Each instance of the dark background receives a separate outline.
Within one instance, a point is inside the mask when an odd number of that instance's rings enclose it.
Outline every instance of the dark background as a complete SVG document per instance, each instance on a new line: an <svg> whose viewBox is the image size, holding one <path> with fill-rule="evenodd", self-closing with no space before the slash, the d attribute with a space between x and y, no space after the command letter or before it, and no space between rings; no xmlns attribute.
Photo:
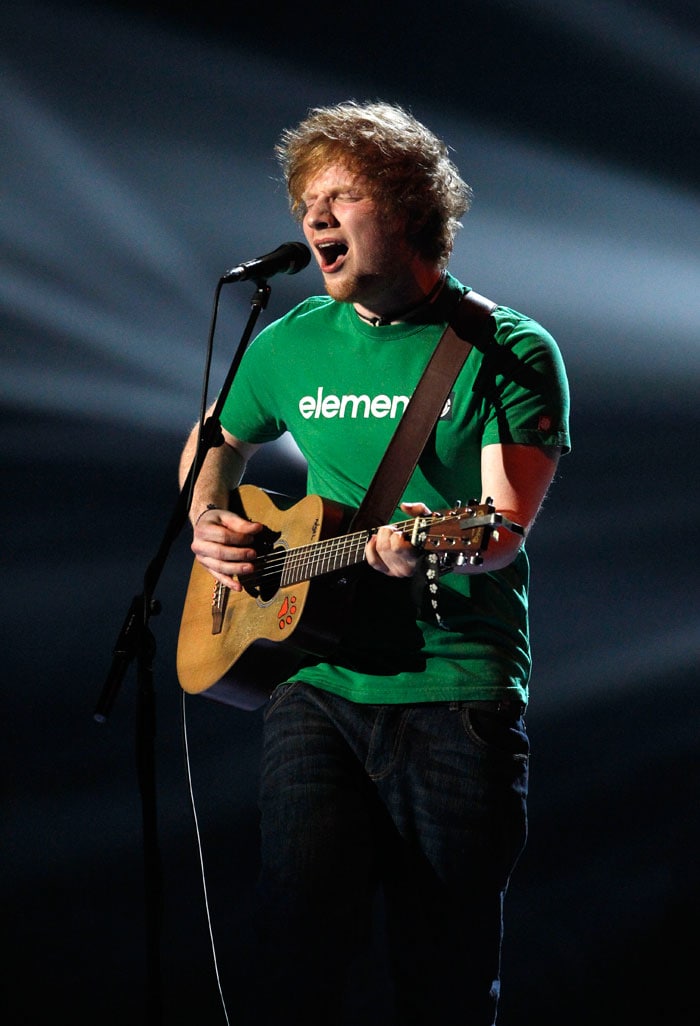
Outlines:
<svg viewBox="0 0 700 1026"><path fill-rule="evenodd" d="M456 246L452 269L478 291L539 318L559 340L572 381L574 451L565 459L532 539L534 673L528 722L532 737L531 837L509 895L501 1026L685 1022L694 1006L694 946L686 939L698 920L698 621L696 592L700 485L697 472L700 282L699 138L700 57L696 4L653 0L643 3L532 0L442 4L288 5L281 10L241 5L26 1L0 11L2 306L4 774L5 1023L132 1026L148 1021L142 810L136 767L137 681L132 663L104 725L92 720L121 624L162 539L177 496L175 470L182 441L197 416L214 289L223 270L297 237L271 151L280 132L316 104L377 97L402 103L447 139L477 198ZM157 837L164 871L160 955L165 1023L222 1023L185 768L184 724L222 989L231 1023L236 1023L248 976L257 847L255 802L260 716L196 698L182 702L173 660L190 556L186 532L174 543L156 591L163 613L150 621L155 640ZM220 386L249 312L251 285L224 289L216 337L211 389ZM302 489L303 469L293 448L282 444L251 467L250 480L282 490ZM312 268L275 279L263 324L321 285ZM384 992L380 967L357 986L349 1026L383 1022Z"/></svg>

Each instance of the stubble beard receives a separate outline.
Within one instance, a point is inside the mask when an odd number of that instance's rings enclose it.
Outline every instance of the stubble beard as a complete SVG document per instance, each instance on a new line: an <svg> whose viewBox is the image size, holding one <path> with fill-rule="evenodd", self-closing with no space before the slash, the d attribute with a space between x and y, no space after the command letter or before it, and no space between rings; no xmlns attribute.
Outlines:
<svg viewBox="0 0 700 1026"><path fill-rule="evenodd" d="M327 293L335 301L360 305L373 311L376 304L381 303L381 297L386 293L386 281L380 274L350 274L341 276L328 276L323 279Z"/></svg>

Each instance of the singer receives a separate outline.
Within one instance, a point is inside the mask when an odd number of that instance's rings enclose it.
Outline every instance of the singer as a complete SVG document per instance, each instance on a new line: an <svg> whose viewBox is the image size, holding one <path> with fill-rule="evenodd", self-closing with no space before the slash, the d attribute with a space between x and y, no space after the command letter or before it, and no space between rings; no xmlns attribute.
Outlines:
<svg viewBox="0 0 700 1026"><path fill-rule="evenodd" d="M260 980L249 1022L322 1026L346 1023L349 971L372 935L376 894L380 895L396 1024L494 1026L499 1001L504 897L526 839L529 744L525 720L530 682L527 538L568 443L568 379L553 336L527 314L482 299L483 321L463 320L480 300L447 269L455 237L473 197L442 140L405 110L388 102L350 103L311 110L300 124L283 132L277 150L294 215L318 266L326 295L313 295L263 330L248 348L221 416L225 444L209 452L198 480L191 511L195 559L234 594L253 570L260 524L229 510L229 498L258 447L289 430L308 462L308 492L358 509L396 429L412 413L409 399L448 325L470 346L404 488L391 501L391 515L368 534L363 559L353 576L346 607L331 590L326 605L340 637L328 653L315 653L274 689L266 705L261 771ZM494 531L477 561L436 558L395 522L451 508L457 499L488 503L525 531ZM195 454L196 428L182 453L183 478ZM318 416L310 414L309 397L325 397Z"/></svg>

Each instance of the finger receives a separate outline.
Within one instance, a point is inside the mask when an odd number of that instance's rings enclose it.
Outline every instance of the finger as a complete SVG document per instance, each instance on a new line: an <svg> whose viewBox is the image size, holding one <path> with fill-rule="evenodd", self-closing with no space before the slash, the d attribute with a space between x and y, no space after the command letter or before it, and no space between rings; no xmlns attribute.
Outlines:
<svg viewBox="0 0 700 1026"><path fill-rule="evenodd" d="M219 511L220 515L220 522L230 530L242 535L252 535L256 534L263 528L263 524L259 522L252 522L231 511Z"/></svg>
<svg viewBox="0 0 700 1026"><path fill-rule="evenodd" d="M383 528L378 531L377 535L368 542L366 549L366 556L367 560L373 568L383 573L398 577L407 577L413 574L417 561L417 553L413 546L403 538L402 532Z"/></svg>
<svg viewBox="0 0 700 1026"><path fill-rule="evenodd" d="M388 567L377 550L377 538L374 536L369 539L365 548L365 557L368 563L373 569L385 574L390 572Z"/></svg>
<svg viewBox="0 0 700 1026"><path fill-rule="evenodd" d="M210 540L198 533L192 540L191 549L198 561L210 572L229 587L233 587L233 581L237 578L251 574L255 571L256 550L249 547L233 546L229 544ZM234 590L240 590L238 583Z"/></svg>
<svg viewBox="0 0 700 1026"><path fill-rule="evenodd" d="M198 555L197 559L212 575L215 579L234 591L241 591L243 587L242 580L254 572L254 564L243 560L239 561L234 561L230 559L220 560L204 555Z"/></svg>
<svg viewBox="0 0 700 1026"><path fill-rule="evenodd" d="M405 502L400 504L400 507L403 511L415 516L424 515L431 515L431 510L422 502Z"/></svg>
<svg viewBox="0 0 700 1026"><path fill-rule="evenodd" d="M225 539L228 544L245 545L247 539L257 534L264 527L260 523L248 521L228 511L209 510L195 523L194 534L209 538Z"/></svg>

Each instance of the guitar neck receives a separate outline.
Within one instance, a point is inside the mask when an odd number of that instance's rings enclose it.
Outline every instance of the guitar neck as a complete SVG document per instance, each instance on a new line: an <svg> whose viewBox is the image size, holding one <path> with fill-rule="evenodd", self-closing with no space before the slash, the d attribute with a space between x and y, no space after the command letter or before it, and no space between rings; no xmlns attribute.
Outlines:
<svg viewBox="0 0 700 1026"><path fill-rule="evenodd" d="M364 562L366 543L376 529L366 529L293 548L275 548L255 559L255 572L241 579L246 589L251 591L290 586ZM500 525L518 534L524 534L523 528L496 512L488 504L478 505L474 503L464 509L458 508L445 514L436 513L389 525L395 530L403 532L417 548L428 544L431 548L451 554L450 566L467 560L475 565L482 562L481 553L486 547L489 534Z"/></svg>
<svg viewBox="0 0 700 1026"><path fill-rule="evenodd" d="M318 576L358 564L364 560L365 547L371 533L368 529L358 532L275 553L265 559L266 566L281 560L281 567L277 565L277 570L281 572L280 582L282 587L310 580Z"/></svg>

